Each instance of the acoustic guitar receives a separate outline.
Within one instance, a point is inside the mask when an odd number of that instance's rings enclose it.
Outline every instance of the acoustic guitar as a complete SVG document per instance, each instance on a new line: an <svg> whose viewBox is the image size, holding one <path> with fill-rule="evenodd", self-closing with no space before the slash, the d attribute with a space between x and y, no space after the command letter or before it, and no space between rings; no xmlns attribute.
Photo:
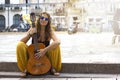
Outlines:
<svg viewBox="0 0 120 80"><path fill-rule="evenodd" d="M38 59L34 58L36 57L34 56L38 49L42 49L45 48L45 45L41 43L38 43L37 38L37 33L34 33L36 34L32 34L34 35L32 36L34 41L32 42L35 44L30 44L32 45L28 46L28 53L29 57L27 65L27 70L30 74L34 75L38 75L47 73L50 69L51 68L51 64L47 56L45 55L41 57ZM33 24L32 22L32 27L35 26L34 22Z"/></svg>

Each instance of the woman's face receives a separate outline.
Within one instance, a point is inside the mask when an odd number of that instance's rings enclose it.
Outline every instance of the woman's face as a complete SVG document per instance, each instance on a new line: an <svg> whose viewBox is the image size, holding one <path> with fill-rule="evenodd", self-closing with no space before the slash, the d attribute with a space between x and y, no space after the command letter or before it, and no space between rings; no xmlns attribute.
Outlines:
<svg viewBox="0 0 120 80"><path fill-rule="evenodd" d="M40 17L40 23L42 26L46 26L48 22L48 20L49 20L47 15L46 14L42 14Z"/></svg>

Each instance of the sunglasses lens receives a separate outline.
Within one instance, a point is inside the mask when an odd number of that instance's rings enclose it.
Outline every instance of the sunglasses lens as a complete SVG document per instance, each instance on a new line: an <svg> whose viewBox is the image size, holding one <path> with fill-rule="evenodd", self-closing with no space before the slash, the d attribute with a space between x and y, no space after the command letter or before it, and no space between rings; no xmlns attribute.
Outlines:
<svg viewBox="0 0 120 80"><path fill-rule="evenodd" d="M40 19L44 20L43 19L45 18L41 16Z"/></svg>
<svg viewBox="0 0 120 80"><path fill-rule="evenodd" d="M48 21L48 18L45 18L45 21Z"/></svg>
<svg viewBox="0 0 120 80"><path fill-rule="evenodd" d="M40 19L47 21L48 21L48 18L46 18L42 16L40 16Z"/></svg>

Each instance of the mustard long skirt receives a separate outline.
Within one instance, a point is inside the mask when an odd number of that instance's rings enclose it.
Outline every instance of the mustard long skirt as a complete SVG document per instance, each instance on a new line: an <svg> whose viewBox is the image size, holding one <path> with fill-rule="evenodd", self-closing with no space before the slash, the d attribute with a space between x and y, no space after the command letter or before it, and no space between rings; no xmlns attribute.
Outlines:
<svg viewBox="0 0 120 80"><path fill-rule="evenodd" d="M29 45L27 45L23 42L19 42L17 45L16 49L17 61L18 68L19 68L21 72L25 72L23 71L25 70L27 66L28 56L28 49L27 51L28 46ZM62 64L61 63L61 57L60 46L59 46L57 47L56 48L52 50L47 52L46 54L48 57L51 63L51 66L55 68L58 73L61 69Z"/></svg>

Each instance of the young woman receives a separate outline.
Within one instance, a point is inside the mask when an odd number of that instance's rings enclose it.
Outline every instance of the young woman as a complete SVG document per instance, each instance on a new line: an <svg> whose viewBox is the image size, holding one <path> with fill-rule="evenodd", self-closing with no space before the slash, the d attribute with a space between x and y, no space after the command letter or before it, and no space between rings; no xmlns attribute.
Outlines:
<svg viewBox="0 0 120 80"><path fill-rule="evenodd" d="M50 60L52 68L51 66L51 73L54 75L59 75L59 71L61 70L61 55L60 48L59 44L60 46L60 41L57 37L53 30L51 28L51 19L50 15L46 12L44 12L40 14L38 19L36 23L36 27L34 28L31 27L27 32L27 34L22 38L18 44L16 49L17 59L18 68L19 68L22 73L23 71L23 75L25 76L27 71L26 66L27 68L28 54L28 50L27 52L28 46L27 44L26 44L31 37L34 33L37 33L38 41L38 43L42 43L46 46L45 47L44 49L39 49L37 53L35 54L35 58L39 58L43 56L43 55L47 55L49 60ZM52 39L53 41L50 44L50 42Z"/></svg>

